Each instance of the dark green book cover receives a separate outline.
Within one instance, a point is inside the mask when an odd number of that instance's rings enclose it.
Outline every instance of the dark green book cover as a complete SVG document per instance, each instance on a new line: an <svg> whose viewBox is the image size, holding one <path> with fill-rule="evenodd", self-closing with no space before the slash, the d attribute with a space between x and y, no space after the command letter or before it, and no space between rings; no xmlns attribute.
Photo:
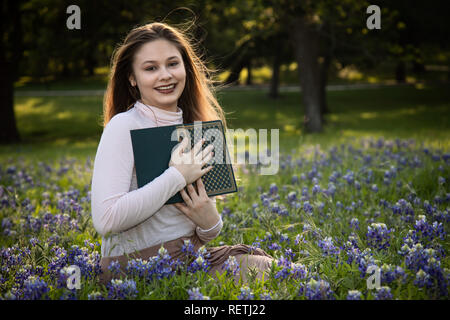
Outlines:
<svg viewBox="0 0 450 320"><path fill-rule="evenodd" d="M208 195L209 196L219 195L228 193L237 192L237 187L233 170L227 146L222 122L218 120L207 121L191 123L131 130L130 131L132 142L137 181L137 184L139 188L150 182L162 174L168 167L169 162L171 158L172 151L179 142L181 138L185 136L189 138L191 143L191 148L204 137L206 141L203 145L202 149L206 148L210 143L214 144L214 157L207 164L213 163L213 168L201 177ZM164 204L171 204L180 202L184 202L179 191Z"/></svg>

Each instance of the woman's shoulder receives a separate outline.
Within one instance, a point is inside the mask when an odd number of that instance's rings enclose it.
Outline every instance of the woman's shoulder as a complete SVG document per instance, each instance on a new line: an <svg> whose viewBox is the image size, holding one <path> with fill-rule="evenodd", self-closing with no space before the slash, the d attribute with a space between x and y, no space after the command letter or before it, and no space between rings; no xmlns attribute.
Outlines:
<svg viewBox="0 0 450 320"><path fill-rule="evenodd" d="M105 127L105 131L107 128L122 129L127 129L129 130L134 128L136 124L136 122L134 108L130 109L130 110L123 112L117 114L112 117Z"/></svg>

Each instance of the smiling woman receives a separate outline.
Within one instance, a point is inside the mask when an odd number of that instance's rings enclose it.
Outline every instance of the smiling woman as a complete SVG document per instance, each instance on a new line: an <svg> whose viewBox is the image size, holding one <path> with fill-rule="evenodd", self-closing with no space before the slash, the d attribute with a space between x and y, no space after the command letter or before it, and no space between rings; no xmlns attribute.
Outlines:
<svg viewBox="0 0 450 320"><path fill-rule="evenodd" d="M167 169L159 176L138 189L131 139L129 130L221 119L226 129L224 113L214 95L209 71L196 54L184 33L164 23L153 23L132 30L114 54L111 76L104 101L104 129L95 158L91 190L93 224L99 234L103 236L101 254L102 282L106 284L115 274L111 273L110 265L126 268L130 257L146 260L159 255L165 257L167 253L172 259L196 258L188 268L207 270L213 276L234 265L232 272L237 282L241 276L237 272L236 260L246 282L248 267L259 269L259 276L270 269L273 259L261 249L242 244L205 248L206 244L218 236L223 226L222 219L217 210L214 197L209 197L200 178L213 167L204 167L212 157L213 149L208 146L202 150L203 139L187 152L183 152L187 141L182 141L173 152ZM177 191L181 193L184 203L164 205ZM174 161L174 157L181 157L187 161Z"/></svg>

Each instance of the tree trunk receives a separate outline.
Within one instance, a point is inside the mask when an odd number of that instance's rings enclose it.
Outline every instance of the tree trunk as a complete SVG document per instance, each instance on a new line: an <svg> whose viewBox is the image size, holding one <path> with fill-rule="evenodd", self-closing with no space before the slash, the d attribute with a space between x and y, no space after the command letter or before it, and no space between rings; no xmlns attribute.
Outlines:
<svg viewBox="0 0 450 320"><path fill-rule="evenodd" d="M275 57L274 55L272 70L272 75L270 85L269 97L275 99L279 97L279 93L278 91L279 87L279 83L280 63L280 56L278 52L276 52Z"/></svg>
<svg viewBox="0 0 450 320"><path fill-rule="evenodd" d="M225 83L228 84L234 84L238 85L239 83L239 78L240 72L244 69L247 64L247 59L242 59L237 62L237 63L233 65L229 75L226 80Z"/></svg>
<svg viewBox="0 0 450 320"><path fill-rule="evenodd" d="M398 61L397 64L395 72L396 79L397 83L405 83L406 81L406 69L405 62L403 61Z"/></svg>
<svg viewBox="0 0 450 320"><path fill-rule="evenodd" d="M8 42L0 42L0 133L0 144L15 143L20 141L19 133L17 129L14 111L14 89L13 85L17 76L18 62L22 54L22 32L20 6L20 1L9 1L0 5L0 36L4 39L8 39Z"/></svg>
<svg viewBox="0 0 450 320"><path fill-rule="evenodd" d="M293 18L293 29L291 35L291 40L294 48L294 52L298 65L300 82L302 89L302 97L305 110L305 127L308 132L322 132L322 127L321 106L323 102L323 96L324 92L323 83L321 80L319 62L319 53L320 35L314 24L309 22L307 16Z"/></svg>
<svg viewBox="0 0 450 320"><path fill-rule="evenodd" d="M325 119L324 115L329 113L328 105L327 102L327 98L326 87L328 79L328 72L331 61L331 55L327 54L325 54L324 59L320 66L320 88L321 92L320 96L321 102L320 100L320 105L322 124L325 124Z"/></svg>
<svg viewBox="0 0 450 320"><path fill-rule="evenodd" d="M19 133L17 129L15 116L14 113L13 79L9 75L10 66L6 62L2 54L1 53L0 62L0 69L4 71L0 73L0 97L1 101L0 110L0 144L16 143L20 142L20 138Z"/></svg>
<svg viewBox="0 0 450 320"><path fill-rule="evenodd" d="M251 59L249 59L247 65L247 74L246 85L252 85L253 81L252 80L252 66Z"/></svg>

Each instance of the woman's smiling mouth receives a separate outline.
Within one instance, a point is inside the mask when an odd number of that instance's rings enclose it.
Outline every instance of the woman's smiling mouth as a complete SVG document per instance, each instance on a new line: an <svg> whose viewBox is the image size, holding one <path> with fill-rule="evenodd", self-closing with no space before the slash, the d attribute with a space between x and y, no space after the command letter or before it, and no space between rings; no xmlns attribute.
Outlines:
<svg viewBox="0 0 450 320"><path fill-rule="evenodd" d="M176 84L169 84L171 85L160 86L155 88L158 92L166 94L168 93L172 93L173 92L175 87L176 87Z"/></svg>

